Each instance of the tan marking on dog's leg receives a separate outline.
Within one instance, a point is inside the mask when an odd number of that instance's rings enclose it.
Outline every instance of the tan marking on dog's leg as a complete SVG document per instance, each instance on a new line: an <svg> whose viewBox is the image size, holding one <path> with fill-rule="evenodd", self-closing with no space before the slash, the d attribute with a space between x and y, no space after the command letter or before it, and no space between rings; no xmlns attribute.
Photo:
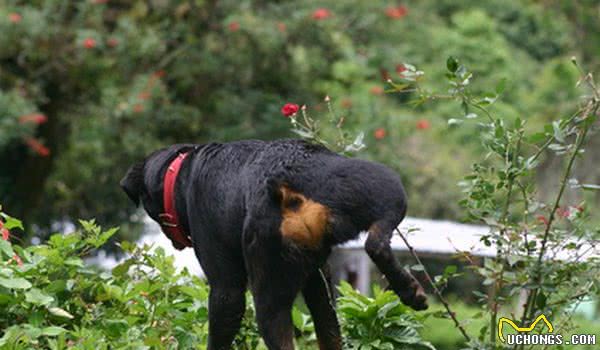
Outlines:
<svg viewBox="0 0 600 350"><path fill-rule="evenodd" d="M294 191L283 185L280 189L282 196L281 206L283 219L280 228L281 233L284 237L304 246L316 248L320 245L327 228L327 224L329 217L329 208L317 202L307 198L303 195Z"/></svg>

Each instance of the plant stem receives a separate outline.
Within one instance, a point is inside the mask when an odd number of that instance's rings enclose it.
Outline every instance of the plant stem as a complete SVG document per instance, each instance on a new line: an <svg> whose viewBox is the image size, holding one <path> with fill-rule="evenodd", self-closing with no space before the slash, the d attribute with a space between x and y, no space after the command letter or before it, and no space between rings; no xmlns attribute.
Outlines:
<svg viewBox="0 0 600 350"><path fill-rule="evenodd" d="M409 250L411 254L418 264L423 267L423 271L428 281L432 287L436 296L437 296L444 306L448 315L449 315L454 322L456 327L461 333L467 342L471 341L470 337L462 325L457 318L455 312L451 310L449 303L445 299L442 295L441 292L434 282L427 270L422 263L419 257L416 252L412 246L398 228L395 228L396 231L402 239Z"/></svg>
<svg viewBox="0 0 600 350"><path fill-rule="evenodd" d="M543 258L546 252L549 235L555 218L556 212L560 206L560 203L573 168L574 163L585 141L590 125L583 128L578 135L573 153L569 159L566 169L561 181L561 185L548 219L541 244L542 244L538 255L533 278L534 284L534 288L528 297L526 305L521 322L524 323L527 317L532 318L534 311L534 304L539 292L543 278L541 271ZM595 113L599 106L597 101L591 100L581 114L586 118L590 113Z"/></svg>
<svg viewBox="0 0 600 350"><path fill-rule="evenodd" d="M503 237L506 235L506 229L508 222L508 217L514 184L517 176L511 173L511 169L516 168L515 164L517 163L524 131L520 129L516 147L513 153L512 159L509 159L510 151L508 147L506 151L505 163L508 164L508 177L506 198L500 220L502 227L500 230L500 236ZM501 242L497 242L497 246L496 263L502 266L498 277L494 286L494 291L490 321L490 342L495 345L496 339L496 334L494 331L497 325L498 303L500 293L503 286L503 282L505 267L504 261L502 259L503 256L501 246Z"/></svg>

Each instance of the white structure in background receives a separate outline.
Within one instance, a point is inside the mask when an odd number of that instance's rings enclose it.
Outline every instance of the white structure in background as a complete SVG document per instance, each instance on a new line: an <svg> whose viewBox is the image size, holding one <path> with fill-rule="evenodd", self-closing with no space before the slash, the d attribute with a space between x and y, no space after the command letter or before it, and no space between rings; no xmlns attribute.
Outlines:
<svg viewBox="0 0 600 350"><path fill-rule="evenodd" d="M408 235L408 240L419 253L431 253L449 255L454 254L458 251L469 251L472 255L485 256L492 256L496 253L492 248L484 246L479 240L481 235L488 233L488 228L484 226L467 225L449 221L439 221L427 219L422 219L407 217L400 226L400 230L405 233L410 229L419 229ZM137 243L139 245L147 244L163 248L167 254L175 256L175 264L177 268L187 267L192 274L203 275L193 249L175 250L170 241L162 232L158 224L146 216L144 233ZM361 234L360 237L335 249L335 255L339 257L340 251L349 252L347 262L357 273L363 282L358 285L361 290L366 290L369 284L367 280L369 268L369 261L364 249L365 234ZM395 251L406 251L406 247L398 235L394 235L391 246ZM96 261L100 261L102 266L110 268L118 262L107 257L99 257Z"/></svg>
<svg viewBox="0 0 600 350"><path fill-rule="evenodd" d="M485 246L480 240L481 236L489 233L489 227L485 226L470 225L449 221L444 221L407 217L399 226L400 231L404 234L411 245L420 255L427 255L450 256L462 252L467 252L475 256L488 257L495 256L495 249ZM345 243L334 250L331 261L331 269L335 280L348 280L363 293L368 293L371 285L371 262L364 250L364 245L366 238L366 234L361 234L358 239ZM391 246L394 251L403 252L408 252L408 248L396 232L392 237Z"/></svg>
<svg viewBox="0 0 600 350"><path fill-rule="evenodd" d="M455 222L407 217L399 227L400 231L406 235L409 242L421 256L428 256L449 257L462 252L468 252L471 256L480 257L493 257L496 253L495 248L486 246L479 238L489 233L489 227L463 224ZM350 241L335 248L330 259L331 272L335 281L342 279L349 281L363 293L368 293L371 283L371 262L364 250L366 234L361 234L356 240ZM203 276L203 272L192 248L179 251L172 247L171 241L162 233L159 225L146 216L144 233L137 243L139 245L147 244L163 248L166 253L175 257L175 266L179 269L187 267L191 274ZM109 269L118 263L113 257L99 255L90 261ZM400 237L394 233L391 243L392 249L401 254L408 254L408 249ZM585 257L600 256L600 248L585 246L580 251L585 251ZM573 257L574 251L559 253L555 258L566 260Z"/></svg>

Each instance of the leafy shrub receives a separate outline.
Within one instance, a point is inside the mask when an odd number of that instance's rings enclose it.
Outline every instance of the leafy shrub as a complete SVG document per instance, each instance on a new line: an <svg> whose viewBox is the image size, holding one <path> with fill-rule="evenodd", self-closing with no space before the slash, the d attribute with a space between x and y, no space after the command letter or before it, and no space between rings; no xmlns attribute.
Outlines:
<svg viewBox="0 0 600 350"><path fill-rule="evenodd" d="M0 239L0 329L4 329L0 342L0 347L14 349L36 348L61 349L119 348L140 349L156 346L163 348L188 348L206 341L208 287L200 278L188 275L187 269L177 273L173 265L173 257L166 255L159 247L151 253L149 246L137 248L123 241L122 248L132 256L108 272L86 265L84 257L101 246L117 232L116 228L104 231L92 221L81 221L82 229L67 235L55 234L46 244L24 248ZM11 228L21 223L10 218L6 225Z"/></svg>
<svg viewBox="0 0 600 350"><path fill-rule="evenodd" d="M387 350L402 349L435 349L432 345L422 339L417 330L418 324L407 306L403 305L394 293L390 291L383 291L376 287L374 289L374 297L370 298L353 289L347 282L342 282L339 288L341 296L338 300L337 308L341 316L341 326L347 337L345 344L348 349L366 350L371 349L383 349Z"/></svg>
<svg viewBox="0 0 600 350"><path fill-rule="evenodd" d="M186 269L179 272L174 268L172 256L167 256L161 248L152 249L149 245L138 247L123 241L120 248L129 256L109 272L85 264L85 257L102 246L116 233L118 229L103 230L93 221L80 221L81 229L69 234L55 234L44 244L25 248L11 243L8 232L0 243L0 349L177 349L202 348L207 341L208 321L208 286L202 279L190 275ZM347 285L341 286L340 315L348 344L354 349L395 349L397 345L417 345L421 348L434 349L422 340L417 333L418 323L393 293L377 291L374 299L364 297ZM241 330L233 344L236 349L265 349L254 322L254 306L248 293L246 311ZM301 348L314 348L316 344L313 323L308 315L295 308L292 313L294 324L300 337L297 341ZM19 221L3 214L3 231L23 227Z"/></svg>

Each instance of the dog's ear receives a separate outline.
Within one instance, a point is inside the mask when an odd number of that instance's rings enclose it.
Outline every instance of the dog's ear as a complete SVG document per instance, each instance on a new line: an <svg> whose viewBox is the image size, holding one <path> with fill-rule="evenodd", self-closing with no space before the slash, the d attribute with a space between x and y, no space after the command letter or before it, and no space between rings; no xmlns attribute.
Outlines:
<svg viewBox="0 0 600 350"><path fill-rule="evenodd" d="M131 166L125 175L120 182L120 186L134 203L137 207L140 201L140 197L142 193L144 184L144 176L143 172L144 166L144 162L139 162Z"/></svg>

